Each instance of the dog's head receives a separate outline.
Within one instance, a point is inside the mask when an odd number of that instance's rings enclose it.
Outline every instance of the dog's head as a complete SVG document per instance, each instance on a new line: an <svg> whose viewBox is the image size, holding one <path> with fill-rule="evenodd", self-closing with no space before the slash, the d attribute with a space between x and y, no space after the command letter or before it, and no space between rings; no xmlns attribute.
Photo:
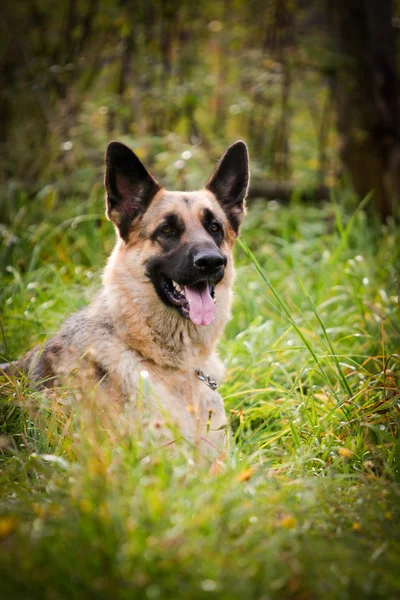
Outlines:
<svg viewBox="0 0 400 600"><path fill-rule="evenodd" d="M120 240L119 251L129 253L126 263L128 268L134 270L136 277L151 284L162 303L197 325L210 325L214 319L214 303L219 289L227 279L232 280L232 263L231 250L245 212L245 201L249 180L249 165L247 148L244 142L238 141L229 147L219 162L214 172L203 190L195 192L168 191L161 187L131 150L120 142L111 142L107 149L105 183L107 195L107 217L114 223Z"/></svg>

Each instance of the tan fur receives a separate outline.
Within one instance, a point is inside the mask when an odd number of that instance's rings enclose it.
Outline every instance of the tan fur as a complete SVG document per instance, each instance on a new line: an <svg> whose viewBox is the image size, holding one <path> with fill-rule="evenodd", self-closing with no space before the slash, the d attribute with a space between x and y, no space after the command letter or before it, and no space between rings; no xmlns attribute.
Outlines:
<svg viewBox="0 0 400 600"><path fill-rule="evenodd" d="M108 262L103 279L108 311L117 325L116 335L122 346L117 345L109 351L120 356L118 377L125 382L125 388L132 399L136 398L138 382L138 367L149 374L149 381L154 391L153 407L158 419L163 412L177 424L185 436L194 440L200 437L206 437L221 449L224 432L211 432L205 436L205 426L212 409L211 431L227 423L222 402L218 393L210 389L194 375L198 369L220 382L224 371L215 351L217 341L230 315L233 277L233 261L230 247L226 244L224 249L228 256L228 262L223 281L217 286L215 320L209 327L200 328L180 316L174 308L170 308L161 303L151 282L143 276L143 265L154 253L154 244L146 237L148 227L161 219L165 211L178 213L184 216L188 236L203 235L199 226L199 211L205 207L213 208L228 227L226 217L216 201L209 192L174 193L161 191L152 203L143 220L144 241L131 236L129 244L119 240ZM182 196L194 201L188 205L182 200Z"/></svg>
<svg viewBox="0 0 400 600"><path fill-rule="evenodd" d="M230 315L234 274L232 248L236 235L224 210L214 194L207 189L194 192L171 192L160 188L140 218L130 222L125 236L117 234L124 218L113 209L107 211L116 226L117 242L104 270L103 287L88 308L71 317L56 336L47 342L43 349L34 349L15 366L29 372L33 379L44 384L52 377L61 383L80 383L84 377L86 387L99 386L114 405L125 411L135 421L144 417L166 444L174 439L174 427L186 438L206 451L222 452L227 432L225 411L220 395L198 379L195 371L199 370L219 383L223 375L223 366L217 355L216 344ZM164 251L151 234L167 214L178 215L185 225L181 243L210 243L210 235L202 225L201 218L205 209L211 210L223 226L224 236L220 249L227 261L223 278L217 285L215 291L215 317L210 326L197 326L160 300L152 282L145 272L146 262Z"/></svg>

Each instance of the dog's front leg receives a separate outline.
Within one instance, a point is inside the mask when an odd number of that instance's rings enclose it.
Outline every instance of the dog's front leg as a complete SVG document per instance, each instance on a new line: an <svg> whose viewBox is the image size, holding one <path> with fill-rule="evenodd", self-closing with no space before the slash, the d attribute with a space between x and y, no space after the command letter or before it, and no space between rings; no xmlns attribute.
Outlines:
<svg viewBox="0 0 400 600"><path fill-rule="evenodd" d="M108 340L103 338L102 344L90 349L89 356L92 361L100 365L105 374L105 382L115 395L121 399L123 403L136 403L139 386L140 371L138 358L135 353L120 342L113 339Z"/></svg>

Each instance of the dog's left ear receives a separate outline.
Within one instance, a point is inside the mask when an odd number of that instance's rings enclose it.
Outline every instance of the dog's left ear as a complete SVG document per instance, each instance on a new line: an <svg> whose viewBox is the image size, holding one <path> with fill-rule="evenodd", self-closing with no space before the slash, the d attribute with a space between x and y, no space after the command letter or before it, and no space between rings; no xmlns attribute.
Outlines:
<svg viewBox="0 0 400 600"><path fill-rule="evenodd" d="M144 166L135 153L122 143L114 141L107 146L106 155L105 186L106 190L106 215L117 227L122 238L126 241L133 222L145 212L154 196L161 188Z"/></svg>
<svg viewBox="0 0 400 600"><path fill-rule="evenodd" d="M245 198L248 190L249 180L249 158L246 144L242 141L237 141L228 148L222 157L210 179L206 185L206 189L210 190L214 194L224 210L233 229L237 235L241 223L245 213Z"/></svg>

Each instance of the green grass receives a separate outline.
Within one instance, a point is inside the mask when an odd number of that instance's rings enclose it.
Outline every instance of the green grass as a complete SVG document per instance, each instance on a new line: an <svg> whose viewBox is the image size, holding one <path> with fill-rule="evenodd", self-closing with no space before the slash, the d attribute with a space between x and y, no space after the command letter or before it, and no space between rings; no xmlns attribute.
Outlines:
<svg viewBox="0 0 400 600"><path fill-rule="evenodd" d="M400 597L400 467L399 416L400 336L397 270L400 263L400 237L394 227L368 223L362 209L350 214L333 204L316 208L294 205L285 209L273 203L256 205L249 212L236 253L237 273L234 312L219 348L228 370L221 390L231 422L234 442L224 464L200 464L192 450L183 443L173 453L155 448L146 431L124 436L114 420L100 419L91 399L70 405L66 390L63 404L29 389L29 383L2 380L0 563L1 588L6 598L247 598L251 599L376 598L394 599ZM102 201L95 192L86 203L78 198L65 202L43 193L27 207L26 199L14 198L8 209L14 225L2 227L0 299L4 334L3 358L16 357L55 331L67 314L88 302L98 284L101 269L113 243L113 230L102 216Z"/></svg>

